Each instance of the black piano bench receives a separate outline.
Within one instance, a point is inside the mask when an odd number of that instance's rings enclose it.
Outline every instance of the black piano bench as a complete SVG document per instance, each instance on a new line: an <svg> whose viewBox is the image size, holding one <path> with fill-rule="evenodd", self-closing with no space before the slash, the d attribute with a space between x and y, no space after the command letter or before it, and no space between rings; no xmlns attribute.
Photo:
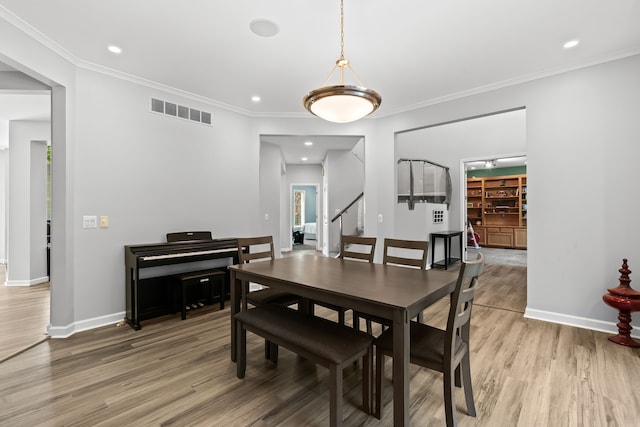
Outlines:
<svg viewBox="0 0 640 427"><path fill-rule="evenodd" d="M226 275L225 271L218 269L212 269L172 275L177 287L178 298L174 298L173 310L175 313L176 300L180 300L181 314L182 321L186 319L187 306L193 304L205 304L209 305L213 303L215 297L219 297L220 310L224 309L225 291L225 279Z"/></svg>

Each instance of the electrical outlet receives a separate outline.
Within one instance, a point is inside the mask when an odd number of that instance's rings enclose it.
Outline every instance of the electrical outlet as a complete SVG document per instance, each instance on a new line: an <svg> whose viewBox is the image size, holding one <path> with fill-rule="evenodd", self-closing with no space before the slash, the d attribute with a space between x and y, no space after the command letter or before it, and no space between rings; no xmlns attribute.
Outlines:
<svg viewBox="0 0 640 427"><path fill-rule="evenodd" d="M109 218L110 217L102 215L104 216L100 216L100 228L108 228L109 226Z"/></svg>

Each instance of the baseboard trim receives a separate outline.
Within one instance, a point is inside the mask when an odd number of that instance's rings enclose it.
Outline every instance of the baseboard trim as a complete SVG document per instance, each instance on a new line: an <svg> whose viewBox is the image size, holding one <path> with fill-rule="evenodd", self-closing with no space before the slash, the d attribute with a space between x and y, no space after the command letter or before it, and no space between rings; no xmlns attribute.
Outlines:
<svg viewBox="0 0 640 427"><path fill-rule="evenodd" d="M47 276L43 276L43 277L27 280L7 280L5 285L8 286L13 286L17 287L24 286L33 286L44 283L49 282L49 277Z"/></svg>
<svg viewBox="0 0 640 427"><path fill-rule="evenodd" d="M76 333L101 327L106 326L119 324L125 318L125 311L122 312L79 321L66 326L58 326L48 325L47 330L47 334L52 338L67 338Z"/></svg>
<svg viewBox="0 0 640 427"><path fill-rule="evenodd" d="M527 308L523 317L538 320L586 329L613 334L617 334L618 332L617 324L613 322L608 322L587 318L539 310L531 309ZM640 338L640 332L639 327L635 327L632 331L631 336L635 338Z"/></svg>

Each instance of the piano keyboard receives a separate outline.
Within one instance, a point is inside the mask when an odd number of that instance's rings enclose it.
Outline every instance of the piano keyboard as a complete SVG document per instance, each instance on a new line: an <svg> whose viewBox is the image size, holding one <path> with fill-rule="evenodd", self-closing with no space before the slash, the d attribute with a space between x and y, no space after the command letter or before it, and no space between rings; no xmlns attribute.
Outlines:
<svg viewBox="0 0 640 427"><path fill-rule="evenodd" d="M146 261L166 259L194 256L210 254L219 253L223 253L228 252L232 253L237 251L236 249L225 248L221 249L207 250L201 251L197 251L178 253L162 254L160 255L144 256L139 259Z"/></svg>

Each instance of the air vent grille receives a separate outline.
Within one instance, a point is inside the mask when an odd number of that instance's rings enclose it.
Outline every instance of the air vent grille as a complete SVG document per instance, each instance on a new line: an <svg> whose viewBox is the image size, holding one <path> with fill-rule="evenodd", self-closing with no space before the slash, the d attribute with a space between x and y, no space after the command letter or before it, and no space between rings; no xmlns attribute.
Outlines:
<svg viewBox="0 0 640 427"><path fill-rule="evenodd" d="M207 112L170 102L154 98L151 98L151 111L157 113L179 118L207 125L212 126L212 113Z"/></svg>

